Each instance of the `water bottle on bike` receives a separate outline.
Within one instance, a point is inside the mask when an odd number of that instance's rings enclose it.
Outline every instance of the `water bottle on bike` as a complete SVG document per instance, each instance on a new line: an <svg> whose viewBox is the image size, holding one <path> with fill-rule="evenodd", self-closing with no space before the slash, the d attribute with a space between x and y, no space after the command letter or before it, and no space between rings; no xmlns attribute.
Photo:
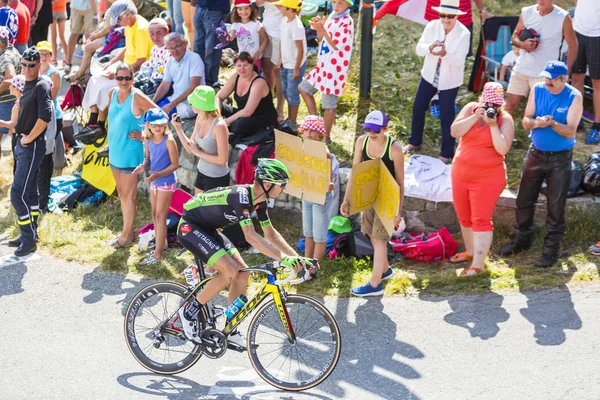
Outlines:
<svg viewBox="0 0 600 400"><path fill-rule="evenodd" d="M230 320L234 318L234 317L239 311L247 302L248 300L246 296L242 294L237 298L234 301L224 312L228 320Z"/></svg>

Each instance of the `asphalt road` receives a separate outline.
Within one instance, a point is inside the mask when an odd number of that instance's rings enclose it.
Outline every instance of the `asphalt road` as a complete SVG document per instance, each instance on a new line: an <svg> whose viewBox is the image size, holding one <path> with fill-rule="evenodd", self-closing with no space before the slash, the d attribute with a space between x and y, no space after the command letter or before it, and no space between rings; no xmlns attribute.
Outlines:
<svg viewBox="0 0 600 400"><path fill-rule="evenodd" d="M600 318L600 286L533 293L442 298L322 299L339 321L343 337L343 352L335 373L315 390L301 394L280 392L263 382L254 372L246 355L232 352L217 360L202 359L192 368L179 376L164 377L147 372L130 355L123 338L123 313L129 301L144 283L136 277L105 273L94 267L57 260L42 252L33 259L18 263L10 258L10 248L0 246L0 286L0 323L3 335L0 345L0 399L339 399L596 399L600 398L599 347Z"/></svg>

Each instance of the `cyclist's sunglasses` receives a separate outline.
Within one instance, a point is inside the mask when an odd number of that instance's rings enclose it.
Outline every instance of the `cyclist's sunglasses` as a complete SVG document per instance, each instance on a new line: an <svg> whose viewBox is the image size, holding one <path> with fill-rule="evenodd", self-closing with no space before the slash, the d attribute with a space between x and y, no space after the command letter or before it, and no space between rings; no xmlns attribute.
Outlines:
<svg viewBox="0 0 600 400"><path fill-rule="evenodd" d="M457 17L457 15L445 14L440 13L439 16L440 19L446 19L446 18L451 20Z"/></svg>
<svg viewBox="0 0 600 400"><path fill-rule="evenodd" d="M285 189L287 185L287 182L278 183L274 182L270 182L272 183L279 186L283 189Z"/></svg>
<svg viewBox="0 0 600 400"><path fill-rule="evenodd" d="M122 80L129 81L133 80L133 76L117 76L115 79L118 81L124 81Z"/></svg>

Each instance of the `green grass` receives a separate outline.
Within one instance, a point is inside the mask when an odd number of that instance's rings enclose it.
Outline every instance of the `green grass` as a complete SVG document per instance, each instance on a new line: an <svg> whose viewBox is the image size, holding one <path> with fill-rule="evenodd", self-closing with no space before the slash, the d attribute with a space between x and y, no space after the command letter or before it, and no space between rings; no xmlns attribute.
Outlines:
<svg viewBox="0 0 600 400"><path fill-rule="evenodd" d="M511 291L534 290L586 284L599 281L597 259L586 254L586 248L600 238L600 214L577 210L569 213L568 230L564 240L564 255L561 264L547 270L539 270L532 267L541 250L544 234L543 230L537 230L532 248L516 257L500 258L494 256L500 245L509 240L510 232L506 227L497 226L493 248L486 273L469 279L458 279L459 268L451 263L425 264L404 260L394 264L396 274L385 286L386 295L401 296L471 294L481 294L491 291ZM412 102L416 92L422 60L414 54L414 48L422 32L423 26L389 16L379 22L374 41L374 58L371 99L358 100L359 79L360 37L357 25L354 55L345 92L339 100L338 115L332 135L333 142L331 149L346 167L351 164L355 138L368 111L377 108L387 112L392 120L391 135L406 143L411 127ZM189 252L178 258L176 250L167 251L165 261L157 266L143 267L137 266L143 255L136 248L114 249L105 244L120 232L122 222L119 201L112 198L98 207L82 207L71 213L45 215L41 221L41 248L54 256L82 264L98 266L105 270L126 274L132 272L151 278L184 281L180 273L192 260ZM311 295L349 296L351 287L364 283L369 279L372 270L370 260L337 259L323 261L320 279L291 288L291 290ZM15 218L9 203L9 192L12 181L12 158L4 157L0 162L0 231L7 235L16 235ZM520 168L528 146L527 132L519 125L524 105L514 114L517 122L516 142L507 157L509 187L516 187ZM302 234L300 214L277 209L271 213L275 225L290 244L295 244ZM427 116L423 153L436 156L439 150L440 131L439 120ZM520 8L534 2L529 1L487 0L486 7L495 15L518 15ZM145 194L140 192L138 196L138 211L135 226L139 227L151 221L149 202ZM584 159L595 148L578 144L575 158ZM458 98L460 106L478 97L462 88ZM263 255L244 255L246 262L251 265L267 261ZM81 155L73 157L72 164L63 173L71 173L81 166ZM254 275L250 292L264 281L264 277ZM465 86L473 64L469 61L465 73ZM306 107L300 107L299 122L306 116ZM554 3L569 8L570 1L558 0ZM315 60L310 58L309 69Z"/></svg>

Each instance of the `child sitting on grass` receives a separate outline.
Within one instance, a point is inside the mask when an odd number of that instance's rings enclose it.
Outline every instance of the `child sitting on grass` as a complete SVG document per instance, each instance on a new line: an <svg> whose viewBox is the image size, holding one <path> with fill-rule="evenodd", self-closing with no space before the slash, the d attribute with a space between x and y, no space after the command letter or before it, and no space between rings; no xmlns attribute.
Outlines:
<svg viewBox="0 0 600 400"><path fill-rule="evenodd" d="M132 173L141 174L150 166L150 176L144 179L150 184L150 194L156 244L155 250L148 253L139 264L144 266L156 264L164 258L164 246L167 234L166 220L173 193L176 188L176 179L175 172L179 167L179 162L177 145L167 129L168 118L160 108L152 108L147 113L144 135L146 139L145 144L145 160ZM173 120L178 119L177 114L173 114Z"/></svg>
<svg viewBox="0 0 600 400"><path fill-rule="evenodd" d="M331 177L326 198L326 202L322 205L305 200L302 201L302 215L303 229L305 237L305 257L310 258L315 258L321 260L325 253L329 220L327 211L332 200L335 179L339 165L332 154L327 149L327 154L331 164ZM314 140L322 142L327 136L324 119L320 116L308 115L299 129L305 140Z"/></svg>

